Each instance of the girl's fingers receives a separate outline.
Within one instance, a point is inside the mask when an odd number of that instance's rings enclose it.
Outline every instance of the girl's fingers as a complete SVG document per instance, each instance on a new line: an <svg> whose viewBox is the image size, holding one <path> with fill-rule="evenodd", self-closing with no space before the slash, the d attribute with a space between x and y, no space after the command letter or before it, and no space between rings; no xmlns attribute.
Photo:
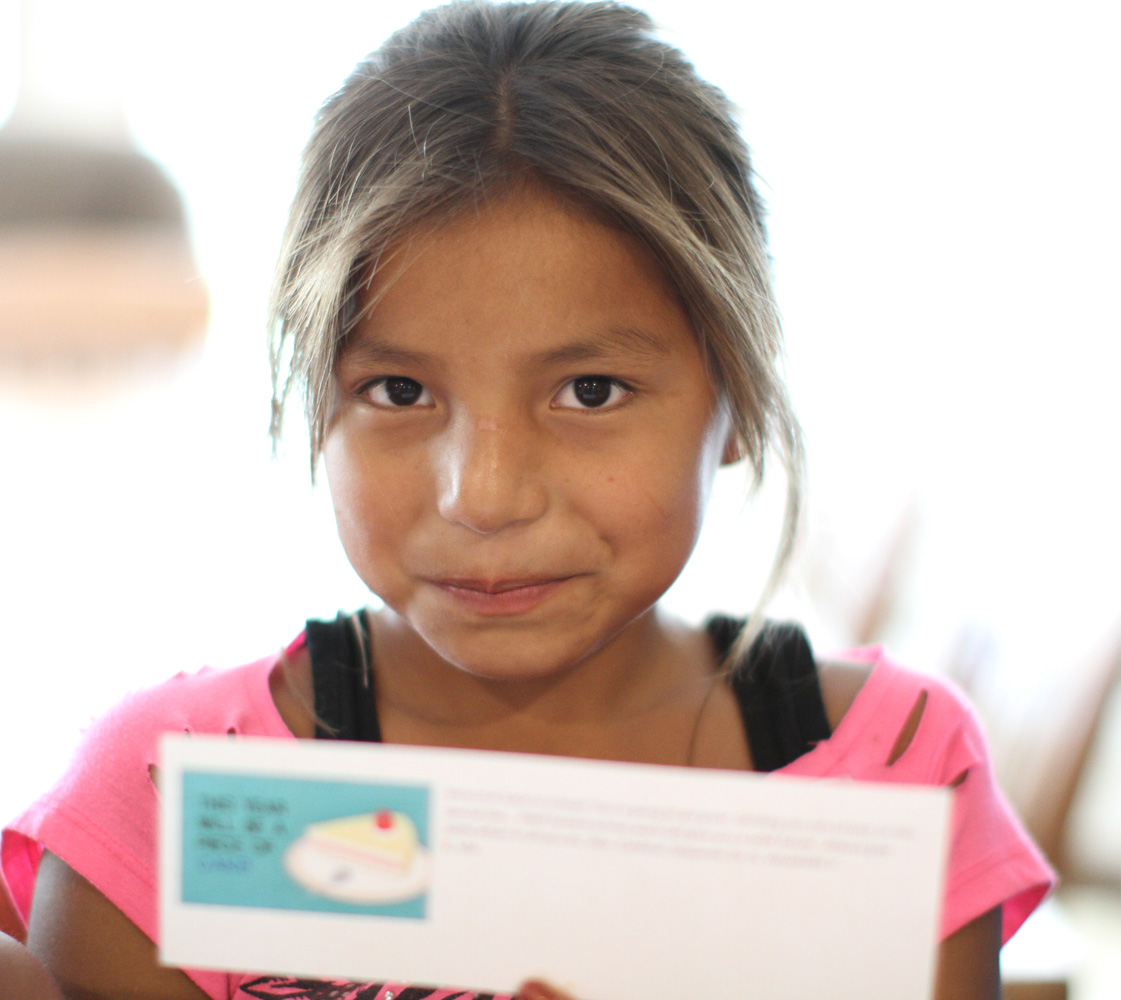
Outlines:
<svg viewBox="0 0 1121 1000"><path fill-rule="evenodd" d="M519 989L516 995L516 1000L575 1000L571 996L543 982L536 980L530 980L523 984Z"/></svg>

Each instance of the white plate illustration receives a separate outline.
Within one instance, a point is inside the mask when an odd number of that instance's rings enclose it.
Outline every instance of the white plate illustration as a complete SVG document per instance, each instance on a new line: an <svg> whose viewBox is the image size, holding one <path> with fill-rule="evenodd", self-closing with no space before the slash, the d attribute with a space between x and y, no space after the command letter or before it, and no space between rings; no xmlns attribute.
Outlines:
<svg viewBox="0 0 1121 1000"><path fill-rule="evenodd" d="M364 863L356 859L341 857L305 836L294 842L285 853L284 866L289 875L304 888L315 895L352 904L388 904L407 901L424 893L428 886L430 863L428 850L418 847L411 863L405 870L399 870L380 865Z"/></svg>

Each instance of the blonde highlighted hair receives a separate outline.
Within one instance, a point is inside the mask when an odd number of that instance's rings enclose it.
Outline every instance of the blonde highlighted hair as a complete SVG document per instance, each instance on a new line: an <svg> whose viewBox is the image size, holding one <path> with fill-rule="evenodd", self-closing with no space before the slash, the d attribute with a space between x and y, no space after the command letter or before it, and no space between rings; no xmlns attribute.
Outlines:
<svg viewBox="0 0 1121 1000"><path fill-rule="evenodd" d="M679 292L733 421L739 453L750 459L758 482L772 453L787 469L787 499L783 534L763 600L774 590L792 552L802 494L803 456L800 434L780 372L781 329L773 297L762 205L755 189L749 155L726 95L700 78L680 52L657 38L653 22L641 11L613 2L498 3L464 0L425 12L362 61L320 111L306 150L279 262L270 311L274 438L279 434L283 406L294 386L303 393L314 470L324 439L337 352L358 318L360 297L384 254L410 230L446 221L525 182L541 185L641 241L654 254Z"/></svg>

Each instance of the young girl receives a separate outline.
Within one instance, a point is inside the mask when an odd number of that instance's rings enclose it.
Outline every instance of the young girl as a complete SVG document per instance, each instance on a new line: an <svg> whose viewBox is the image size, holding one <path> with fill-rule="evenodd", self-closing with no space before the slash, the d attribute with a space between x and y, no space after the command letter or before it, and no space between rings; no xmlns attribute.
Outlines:
<svg viewBox="0 0 1121 1000"><path fill-rule="evenodd" d="M617 4L466 2L428 12L367 58L323 108L306 151L273 298L274 434L290 387L304 392L314 467L323 460L346 554L384 609L310 625L284 652L235 670L183 675L127 700L91 731L69 774L7 832L2 860L20 907L30 914L30 944L68 992L87 998L420 997L402 984L321 984L270 976L162 968L156 963L155 838L158 734L167 731L358 739L953 786L954 834L943 911L937 998L997 996L997 950L1045 894L1052 876L995 789L982 738L970 712L943 683L898 669L874 649L816 664L799 629L715 618L701 630L666 620L655 605L691 555L716 467L746 458L759 474L769 453L785 464L790 484L787 525L775 575L786 561L799 505L801 446L776 364L780 345L760 204L728 101L655 36L646 16ZM522 997L559 997L548 985L527 983ZM751 994L751 983L729 983L729 995Z"/></svg>

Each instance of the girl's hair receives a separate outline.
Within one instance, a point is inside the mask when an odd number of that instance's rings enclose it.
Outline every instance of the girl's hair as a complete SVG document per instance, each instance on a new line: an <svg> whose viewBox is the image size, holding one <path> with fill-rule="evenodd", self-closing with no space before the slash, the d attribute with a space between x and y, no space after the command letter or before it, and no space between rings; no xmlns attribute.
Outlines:
<svg viewBox="0 0 1121 1000"><path fill-rule="evenodd" d="M778 367L782 334L772 291L763 215L748 154L726 95L701 79L679 51L656 38L653 22L641 11L613 2L500 3L466 0L426 11L361 62L319 113L306 150L281 254L270 309L274 442L279 433L283 405L293 384L303 389L313 472L324 440L337 353L359 316L361 298L382 258L408 231L449 220L526 182L540 185L638 240L654 254L681 296L733 424L739 453L750 458L758 483L768 452L774 452L787 469L787 511L775 562L760 605L771 595L792 553L801 500L803 455L800 435Z"/></svg>

